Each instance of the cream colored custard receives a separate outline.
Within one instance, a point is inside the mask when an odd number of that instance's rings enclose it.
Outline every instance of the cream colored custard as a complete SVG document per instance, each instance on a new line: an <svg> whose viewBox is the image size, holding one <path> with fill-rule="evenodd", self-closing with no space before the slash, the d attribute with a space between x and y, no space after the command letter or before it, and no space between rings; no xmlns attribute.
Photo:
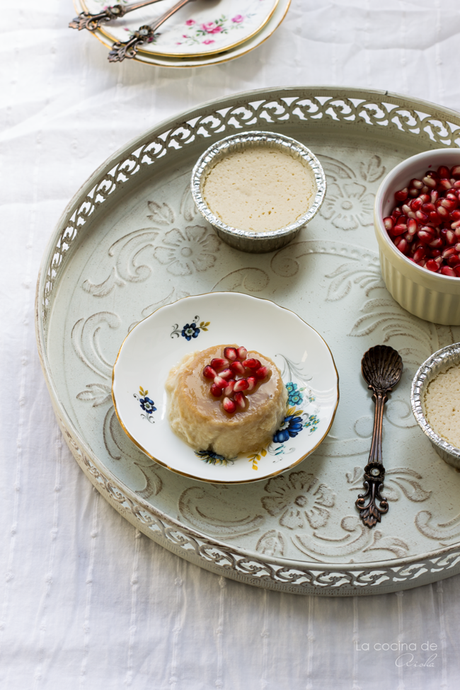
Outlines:
<svg viewBox="0 0 460 690"><path fill-rule="evenodd" d="M444 372L439 373L428 385L424 395L424 399L425 415L428 422L436 432L454 446L460 449L460 366L452 366Z"/></svg>
<svg viewBox="0 0 460 690"><path fill-rule="evenodd" d="M306 212L313 202L317 191L315 176L311 168L292 156L275 147L253 146L240 151L228 154L211 169L204 183L203 196L208 206L221 221L230 226L243 230L262 233L279 229L290 225Z"/></svg>
<svg viewBox="0 0 460 690"><path fill-rule="evenodd" d="M221 357L225 345L220 345L186 355L170 372L166 384L166 389L169 395L168 417L172 430L195 450L210 450L229 459L243 452L247 453L259 450L271 442L273 434L279 427L286 413L287 392L278 369L270 359L254 351L247 354L248 358L257 358L269 371L265 381L256 385L254 389L246 395L246 408L229 415L223 409L221 400L213 397L210 392L211 381L203 377L203 370L214 357Z"/></svg>

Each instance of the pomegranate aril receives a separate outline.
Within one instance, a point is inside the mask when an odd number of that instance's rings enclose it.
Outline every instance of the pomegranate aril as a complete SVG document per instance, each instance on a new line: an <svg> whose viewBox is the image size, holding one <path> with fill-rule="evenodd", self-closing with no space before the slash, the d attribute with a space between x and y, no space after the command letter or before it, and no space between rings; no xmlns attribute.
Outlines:
<svg viewBox="0 0 460 690"><path fill-rule="evenodd" d="M269 370L267 366L260 366L255 372L255 376L259 379L263 379L267 377L269 372Z"/></svg>
<svg viewBox="0 0 460 690"><path fill-rule="evenodd" d="M433 241L429 243L429 247L433 248L434 249L441 249L444 245L443 241L441 237L436 237Z"/></svg>
<svg viewBox="0 0 460 690"><path fill-rule="evenodd" d="M460 220L460 210L454 210L450 215L450 220L454 222Z"/></svg>
<svg viewBox="0 0 460 690"><path fill-rule="evenodd" d="M243 361L244 360L247 358L247 350L244 346L240 346L237 350L237 354L239 359Z"/></svg>
<svg viewBox="0 0 460 690"><path fill-rule="evenodd" d="M454 271L457 277L460 277L460 266L456 266L455 268L454 266Z"/></svg>
<svg viewBox="0 0 460 690"><path fill-rule="evenodd" d="M235 385L236 381L233 379L232 379L227 382L227 385L224 390L224 395L227 396L231 396L234 390Z"/></svg>
<svg viewBox="0 0 460 690"><path fill-rule="evenodd" d="M429 215L428 222L433 225L437 226L438 225L442 222L441 216L435 211L434 212L430 212Z"/></svg>
<svg viewBox="0 0 460 690"><path fill-rule="evenodd" d="M412 179L410 184L412 188L421 189L423 186L423 182L420 180L415 178L413 179Z"/></svg>
<svg viewBox="0 0 460 690"><path fill-rule="evenodd" d="M442 165L438 167L437 172L439 178L450 178L451 174L450 169L446 166Z"/></svg>
<svg viewBox="0 0 460 690"><path fill-rule="evenodd" d="M245 396L242 392L237 392L234 396L234 400L237 406L242 409L245 409L247 404L247 400Z"/></svg>
<svg viewBox="0 0 460 690"><path fill-rule="evenodd" d="M236 375L239 376L243 376L245 372L245 371L244 367L242 363L238 361L234 361L230 366L231 371Z"/></svg>
<svg viewBox="0 0 460 690"><path fill-rule="evenodd" d="M430 259L426 262L425 267L425 268L432 272L437 272L439 268L439 266L435 259Z"/></svg>
<svg viewBox="0 0 460 690"><path fill-rule="evenodd" d="M388 232L390 232L394 226L394 219L391 217L387 217L383 219L383 223L385 228L387 231Z"/></svg>
<svg viewBox="0 0 460 690"><path fill-rule="evenodd" d="M417 210L415 214L417 220L418 220L424 223L428 221L429 217L429 214L425 213L421 210Z"/></svg>
<svg viewBox="0 0 460 690"><path fill-rule="evenodd" d="M429 244L435 237L435 233L433 229L432 228L428 228L424 226L417 232L417 236L419 240L422 244Z"/></svg>
<svg viewBox="0 0 460 690"><path fill-rule="evenodd" d="M213 383L210 388L210 391L213 396L214 397L219 398L222 394L223 389L219 386L217 384Z"/></svg>
<svg viewBox="0 0 460 690"><path fill-rule="evenodd" d="M451 170L451 177L456 178L454 179L460 180L460 165L458 166L454 166Z"/></svg>
<svg viewBox="0 0 460 690"><path fill-rule="evenodd" d="M224 397L223 402L222 400L222 405L225 411L230 414L235 412L236 410L236 405L234 401L227 397Z"/></svg>
<svg viewBox="0 0 460 690"><path fill-rule="evenodd" d="M456 277L456 274L454 269L448 266L443 266L440 270L439 272L444 275L451 277Z"/></svg>
<svg viewBox="0 0 460 690"><path fill-rule="evenodd" d="M441 190L448 190L452 188L452 185L449 179L445 178L444 179L440 179L438 183L438 188Z"/></svg>
<svg viewBox="0 0 460 690"><path fill-rule="evenodd" d="M203 375L205 378L213 380L216 376L217 375L216 371L210 366L208 365L204 367L203 371Z"/></svg>
<svg viewBox="0 0 460 690"><path fill-rule="evenodd" d="M213 358L211 361L210 365L217 373L221 370L227 367L229 363L227 359L219 358Z"/></svg>
<svg viewBox="0 0 460 690"><path fill-rule="evenodd" d="M235 384L233 389L235 393L246 390L249 388L249 384L245 378L244 378L237 380Z"/></svg>
<svg viewBox="0 0 460 690"><path fill-rule="evenodd" d="M260 361L258 359L252 358L248 358L250 359L246 359L243 363L244 367L249 368L247 369L253 370L258 369L261 365Z"/></svg>
<svg viewBox="0 0 460 690"><path fill-rule="evenodd" d="M404 201L407 199L408 195L408 189L406 186L404 189L398 190L395 194L395 199L398 201Z"/></svg>
<svg viewBox="0 0 460 690"><path fill-rule="evenodd" d="M231 363L237 359L237 352L235 348L233 347L226 347L224 350L224 357L228 359Z"/></svg>
<svg viewBox="0 0 460 690"><path fill-rule="evenodd" d="M227 380L217 375L214 380L214 384L222 389L226 388L228 382L227 381Z"/></svg>
<svg viewBox="0 0 460 690"><path fill-rule="evenodd" d="M233 374L232 370L229 368L222 370L219 375L222 378L227 380L231 378Z"/></svg>
<svg viewBox="0 0 460 690"><path fill-rule="evenodd" d="M424 247L420 247L418 248L417 248L413 255L413 260L417 263L426 258L427 254L427 249Z"/></svg>
<svg viewBox="0 0 460 690"><path fill-rule="evenodd" d="M407 224L407 231L410 235L414 235L417 231L419 226L416 220L414 219L410 219Z"/></svg>
<svg viewBox="0 0 460 690"><path fill-rule="evenodd" d="M397 247L403 254L407 254L409 249L409 245L405 239L401 237L397 237L394 243Z"/></svg>
<svg viewBox="0 0 460 690"><path fill-rule="evenodd" d="M253 389L257 382L257 381L256 377L252 376L248 376L250 377L247 377L248 389L246 390L250 391Z"/></svg>
<svg viewBox="0 0 460 690"><path fill-rule="evenodd" d="M425 185L433 189L436 187L436 181L434 178L427 175L422 180Z"/></svg>

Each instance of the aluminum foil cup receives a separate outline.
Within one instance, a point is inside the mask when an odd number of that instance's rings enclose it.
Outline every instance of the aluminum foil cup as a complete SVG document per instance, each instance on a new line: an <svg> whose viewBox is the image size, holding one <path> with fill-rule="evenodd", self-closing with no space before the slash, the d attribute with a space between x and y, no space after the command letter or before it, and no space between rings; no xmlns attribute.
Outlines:
<svg viewBox="0 0 460 690"><path fill-rule="evenodd" d="M460 470L460 449L456 447L440 436L430 425L425 416L424 403L424 395L428 385L437 375L452 366L460 364L460 343L455 343L439 350L430 356L420 367L414 377L411 389L411 403L414 416L422 430L430 440L436 451L444 461L456 468Z"/></svg>
<svg viewBox="0 0 460 690"><path fill-rule="evenodd" d="M326 190L326 181L323 169L318 160L308 148L294 139L277 133L262 131L249 131L227 137L215 143L206 150L199 159L193 169L191 181L191 190L196 206L203 216L215 229L220 238L231 246L243 251L261 253L276 250L290 242L300 231L317 213L323 201ZM261 233L239 229L226 224L211 211L203 197L203 189L206 178L214 165L227 155L235 151L239 151L254 146L265 146L282 150L301 162L312 170L315 178L317 190L312 203L306 208L304 213L294 222L289 225L276 230Z"/></svg>

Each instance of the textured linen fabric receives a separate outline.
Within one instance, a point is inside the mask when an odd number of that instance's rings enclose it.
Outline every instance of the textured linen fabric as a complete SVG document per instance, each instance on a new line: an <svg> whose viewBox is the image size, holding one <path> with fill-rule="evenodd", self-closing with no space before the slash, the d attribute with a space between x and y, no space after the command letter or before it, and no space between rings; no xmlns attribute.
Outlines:
<svg viewBox="0 0 460 690"><path fill-rule="evenodd" d="M362 0L293 0L287 18L274 35L257 50L223 65L181 70L148 66L128 61L109 65L106 48L86 32L71 31L66 26L75 13L70 0L19 0L2 6L0 126L1 329L0 596L0 688L11 690L124 688L170 690L317 688L355 689L458 688L460 681L460 576L402 593L362 598L336 599L298 596L266 591L215 576L178 558L139 533L104 501L76 465L58 429L39 363L34 337L34 288L43 250L65 205L95 168L124 143L166 118L213 99L255 88L292 85L338 85L387 90L429 100L460 111L458 52L460 45L460 14L457 0L387 0L385 4ZM412 663L398 661L404 645L417 646Z"/></svg>

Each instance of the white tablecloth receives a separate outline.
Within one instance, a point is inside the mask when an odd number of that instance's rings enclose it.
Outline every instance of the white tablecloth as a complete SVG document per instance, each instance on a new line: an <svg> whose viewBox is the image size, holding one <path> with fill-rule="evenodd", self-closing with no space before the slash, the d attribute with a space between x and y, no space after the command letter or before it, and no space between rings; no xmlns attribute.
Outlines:
<svg viewBox="0 0 460 690"><path fill-rule="evenodd" d="M74 462L55 421L36 350L34 330L34 288L43 250L64 206L94 169L127 141L162 120L215 98L260 87L295 85L342 85L388 90L436 102L460 111L459 49L460 45L460 16L458 0L388 0L383 4L366 0L332 1L293 0L287 18L270 40L242 58L218 66L181 70L148 66L130 61L109 65L106 48L86 32L69 31L67 24L75 13L70 0L23 0L2 6L0 144L0 226L2 235L1 298L1 335L0 592L0 689L148 688L177 690L261 688L298 690L305 688L456 688L460 681L460 576L414 590L377 597L333 599L280 594L226 580L187 563L141 535L103 500ZM414 656L400 656L409 649Z"/></svg>

